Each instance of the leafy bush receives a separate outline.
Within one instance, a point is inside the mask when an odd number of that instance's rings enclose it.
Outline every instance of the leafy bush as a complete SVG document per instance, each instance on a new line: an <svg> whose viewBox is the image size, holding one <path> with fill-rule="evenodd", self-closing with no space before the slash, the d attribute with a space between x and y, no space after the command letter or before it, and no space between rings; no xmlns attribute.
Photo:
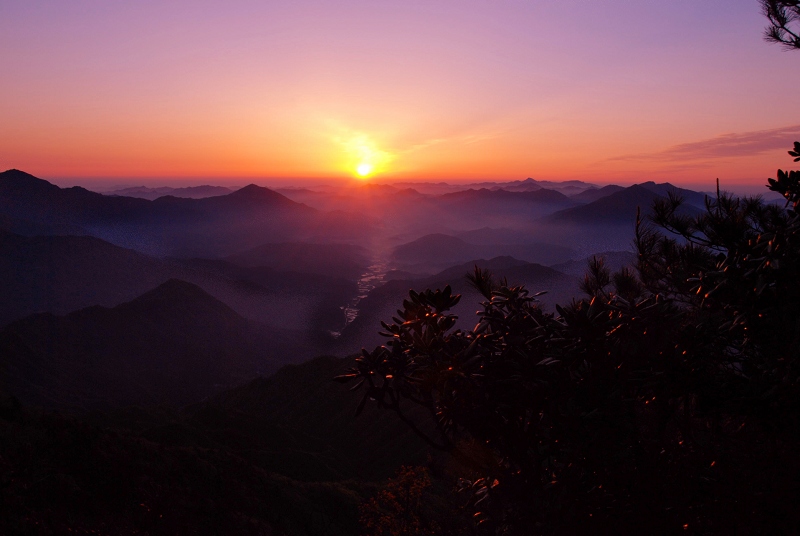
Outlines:
<svg viewBox="0 0 800 536"><path fill-rule="evenodd" d="M724 194L708 199L705 213L694 217L679 214L681 199L674 197L656 203L652 222L637 221L635 237L636 266L611 275L598 259L591 262L582 288L590 296L546 314L526 288L509 285L476 268L471 280L485 298L474 330L454 330L456 318L447 312L461 299L449 289L411 293L392 323L382 323L387 345L363 352L355 367L337 379L364 390L359 412L369 400L395 412L433 447L453 453L465 469L461 488L468 492L476 518L487 534L564 534L611 530L634 533L690 530L700 533L728 533L738 530L789 532L800 523L796 509L799 435L800 341L800 173L780 171L768 188L785 196L786 207ZM408 414L411 408L423 407L435 423L436 435L427 434ZM462 449L465 439L482 448ZM800 144L796 143L792 156L800 157Z"/></svg>

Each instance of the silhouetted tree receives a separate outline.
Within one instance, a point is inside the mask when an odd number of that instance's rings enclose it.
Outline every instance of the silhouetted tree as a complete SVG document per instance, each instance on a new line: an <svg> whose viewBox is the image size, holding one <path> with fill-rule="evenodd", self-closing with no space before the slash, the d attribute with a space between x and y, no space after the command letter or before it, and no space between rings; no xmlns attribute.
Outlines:
<svg viewBox="0 0 800 536"><path fill-rule="evenodd" d="M489 534L552 533L611 530L634 532L684 530L723 532L749 526L785 531L797 522L795 478L800 472L794 453L800 446L800 290L800 173L779 171L768 187L786 197L786 207L723 194L707 199L706 212L692 218L679 212L681 199L674 197L656 203L651 223L638 218L635 237L636 267L611 274L598 259L591 262L582 289L591 296L545 314L525 288L496 281L477 268L470 281L485 297L476 327L468 331L454 329L457 317L447 312L461 299L449 289L411 293L392 323L382 323L387 344L362 354L354 368L338 380L357 380L364 389L361 408L370 400L397 413L435 448L452 452L474 476L464 481L477 519ZM414 405L425 408L434 421L437 436L427 434L407 416ZM465 437L483 449L461 449Z"/></svg>
<svg viewBox="0 0 800 536"><path fill-rule="evenodd" d="M706 211L695 217L680 213L681 199L674 196L656 203L650 222L638 217L635 234L636 266L611 274L599 259L592 259L581 288L589 297L545 314L525 288L498 281L476 267L469 281L485 297L476 327L468 331L454 329L457 317L447 312L461 299L449 289L412 292L391 324L382 323L388 343L358 357L356 367L336 379L365 389L358 413L370 399L397 414L433 447L453 453L471 477L461 481L480 527L492 534L666 533L690 530L696 533L795 533L800 525L797 509L800 432L800 171L779 171L768 187L786 198L785 207L721 193L706 200ZM770 23L765 38L793 49L800 48L800 1L759 0ZM424 408L434 421L435 437L408 416L416 405ZM800 162L800 142L788 153Z"/></svg>
<svg viewBox="0 0 800 536"><path fill-rule="evenodd" d="M770 23L765 32L765 38L769 41L779 43L790 49L796 49L800 48L800 0L760 0L763 13L768 19Z"/></svg>

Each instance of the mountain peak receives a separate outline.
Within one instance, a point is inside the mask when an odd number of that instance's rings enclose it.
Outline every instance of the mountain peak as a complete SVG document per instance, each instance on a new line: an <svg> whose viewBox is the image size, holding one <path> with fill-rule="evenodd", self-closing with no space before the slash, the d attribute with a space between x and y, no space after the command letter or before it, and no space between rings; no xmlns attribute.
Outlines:
<svg viewBox="0 0 800 536"><path fill-rule="evenodd" d="M146 302L153 299L176 298L180 297L191 298L196 298L215 299L200 287L192 283L176 278L171 278L153 289L141 295L132 301Z"/></svg>
<svg viewBox="0 0 800 536"><path fill-rule="evenodd" d="M291 204L297 204L288 198L277 192L266 187L259 186L255 184L250 184L229 194L212 198L205 199L215 199L219 200L224 198L233 199L249 202L260 202L267 201Z"/></svg>
<svg viewBox="0 0 800 536"><path fill-rule="evenodd" d="M159 312L167 317L177 316L196 317L213 313L239 318L238 314L225 304L195 284L174 278L168 280L157 287L141 295L130 302L117 306L117 308L142 308Z"/></svg>
<svg viewBox="0 0 800 536"><path fill-rule="evenodd" d="M262 195L266 192L273 192L267 188L259 186L253 183L252 183L233 192L228 195L241 196L247 196Z"/></svg>
<svg viewBox="0 0 800 536"><path fill-rule="evenodd" d="M38 178L31 174L17 169L10 169L0 173L0 182L5 183L11 182L22 185L26 184L47 185L51 187L59 188L45 180Z"/></svg>
<svg viewBox="0 0 800 536"><path fill-rule="evenodd" d="M23 178L41 180L34 176L26 172L13 168L2 172L0 172L0 177L4 179L8 179Z"/></svg>

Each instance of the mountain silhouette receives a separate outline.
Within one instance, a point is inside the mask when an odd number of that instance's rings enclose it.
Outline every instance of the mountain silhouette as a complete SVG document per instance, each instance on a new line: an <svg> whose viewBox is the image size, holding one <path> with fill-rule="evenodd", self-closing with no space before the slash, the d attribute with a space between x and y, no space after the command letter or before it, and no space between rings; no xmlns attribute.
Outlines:
<svg viewBox="0 0 800 536"><path fill-rule="evenodd" d="M178 278L192 282L248 318L287 329L307 331L339 329L343 317L338 307L348 301L355 291L355 284L322 275L313 277L295 272L280 272L268 269L246 269L220 261L160 259L114 245L97 238L85 236L51 236L29 237L0 232L0 293L6 298L0 301L0 325L39 312L63 314L94 305L109 307L128 301L171 278Z"/></svg>
<svg viewBox="0 0 800 536"><path fill-rule="evenodd" d="M503 244L501 234L495 243L471 244L457 237L440 233L433 233L394 248L392 252L392 258L397 268L415 272L435 273L455 264L478 258L491 258L501 256L513 256L529 262L537 262L552 263L569 259L572 251L566 247L530 241L524 244Z"/></svg>
<svg viewBox="0 0 800 536"><path fill-rule="evenodd" d="M48 220L67 221L77 224L94 224L112 221L119 223L128 222L158 223L163 221L201 223L210 219L216 219L229 213L255 209L259 210L289 208L308 214L316 211L306 206L292 201L275 191L252 184L226 195L196 199L180 198L172 196L164 196L152 201L137 198L118 196L107 196L78 187L62 188L18 170L11 170L0 173L0 212L13 216L48 223Z"/></svg>
<svg viewBox="0 0 800 536"><path fill-rule="evenodd" d="M627 224L635 221L637 208L641 208L643 213L647 213L655 200L662 196L652 190L639 185L633 185L582 206L561 210L547 217L547 221L562 223L579 223L587 225L598 224Z"/></svg>
<svg viewBox="0 0 800 536"><path fill-rule="evenodd" d="M269 236L298 237L340 232L336 222L329 220L319 223L328 216L305 205L295 202L268 188L250 185L226 195L196 199L163 196L152 201L138 198L104 195L77 187L63 189L18 170L10 170L0 174L0 215L46 226L69 225L84 229L90 234L122 246L157 255L188 256L218 256L255 246Z"/></svg>
<svg viewBox="0 0 800 536"><path fill-rule="evenodd" d="M586 190L570 197L574 201L582 203L590 203L617 192L624 190L624 187L615 185L610 185L600 188Z"/></svg>
<svg viewBox="0 0 800 536"><path fill-rule="evenodd" d="M492 189L483 188L479 189L470 189L441 195L437 198L439 202L447 204L458 202L498 202L520 204L532 204L568 206L573 206L577 204L563 193L553 190L541 188L535 190L518 192L501 189Z"/></svg>
<svg viewBox="0 0 800 536"><path fill-rule="evenodd" d="M216 425L221 435L227 435L224 427L236 428L238 434L246 434L248 448L268 447L280 463L274 470L299 478L309 478L309 469L316 468L316 479L321 476L334 480L345 478L387 478L403 463L424 463L428 457L428 449L423 441L393 414L369 405L357 419L352 418L360 400L331 379L353 365L353 359L322 356L301 364L286 366L270 377L259 378L239 387L222 392L189 409L192 415L191 424L205 428ZM279 433L296 439L281 445L272 438L277 428ZM431 432L424 417L417 411L412 411L410 417L421 417L418 424ZM305 445L296 446L298 438L305 438Z"/></svg>
<svg viewBox="0 0 800 536"><path fill-rule="evenodd" d="M378 490L378 483L395 474L399 465L445 467L449 461L444 454L432 452L398 417L369 403L357 420L353 418L359 399L330 379L354 364L352 359L321 357L298 366L286 367L270 378L260 378L181 409L162 407L127 407L76 415L21 406L15 398L0 398L0 467L5 478L0 507L0 534L18 534L20 526L33 533L64 534L72 532L177 534L305 534L351 535L360 533L358 507ZM445 502L435 496L434 508Z"/></svg>
<svg viewBox="0 0 800 536"><path fill-rule="evenodd" d="M97 409L134 404L142 405L165 404L176 406L198 401L220 389L233 386L258 375L272 373L285 363L293 344L283 338L280 332L243 318L226 305L190 283L173 279L129 302L110 308L94 306L62 316L39 314L14 322L0 332L0 347L3 358L3 383L6 390L27 404L64 409Z"/></svg>
<svg viewBox="0 0 800 536"><path fill-rule="evenodd" d="M541 181L529 177L523 180L519 180L507 182L488 182L465 184L462 188L475 189L480 189L484 188L492 190L502 189L511 192L529 192L536 191L540 189L547 189L557 191L568 196L590 189L595 189L596 185L577 180L572 180L556 182L554 181ZM451 190L458 190L457 186L444 183L439 183L445 186L449 186Z"/></svg>
<svg viewBox="0 0 800 536"><path fill-rule="evenodd" d="M105 195L114 196L137 197L150 200L169 195L175 197L192 198L196 199L215 196L226 195L233 191L229 188L221 186L203 185L198 186L184 187L151 187L141 186L124 188L111 191L103 192Z"/></svg>
<svg viewBox="0 0 800 536"><path fill-rule="evenodd" d="M68 224L79 225L103 223L111 221L126 222L139 218L146 212L149 202L145 200L123 197L110 197L78 187L62 188L20 170L13 169L0 173L0 212L9 216L42 224Z"/></svg>
<svg viewBox="0 0 800 536"><path fill-rule="evenodd" d="M84 236L48 236L26 237L0 231L0 288L4 297L0 302L0 325L36 312L49 312L61 314L93 305L112 306L131 299L166 280L171 275L164 262L134 251L116 246L94 237Z"/></svg>
<svg viewBox="0 0 800 536"><path fill-rule="evenodd" d="M240 189L223 196L208 197L197 201L198 205L205 207L211 210L231 209L232 208L239 209L252 207L263 208L267 206L278 206L289 207L308 210L309 213L314 212L303 205L295 202L275 191L268 188L259 186L254 184L250 184Z"/></svg>
<svg viewBox="0 0 800 536"><path fill-rule="evenodd" d="M706 194L687 189L677 187L669 183L656 183L651 181L638 184L642 187L654 192L663 197L667 197L671 193L680 197L688 204L700 209L705 209L705 204Z"/></svg>

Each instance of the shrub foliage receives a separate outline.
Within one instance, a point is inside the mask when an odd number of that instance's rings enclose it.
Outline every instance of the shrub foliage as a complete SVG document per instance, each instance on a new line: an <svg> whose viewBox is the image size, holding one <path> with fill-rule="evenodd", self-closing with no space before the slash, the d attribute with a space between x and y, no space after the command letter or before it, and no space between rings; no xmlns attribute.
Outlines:
<svg viewBox="0 0 800 536"><path fill-rule="evenodd" d="M461 299L448 288L411 293L391 323L382 323L386 344L360 356L355 367L337 379L363 391L360 409L371 400L397 414L433 447L453 453L465 472L461 485L482 531L493 534L564 534L602 531L728 533L744 530L790 532L798 527L797 499L800 366L800 173L779 171L768 188L785 196L786 206L720 193L707 199L705 211L698 216L683 216L677 196L657 202L651 221L638 219L635 232L636 266L611 274L598 259L592 261L582 286L588 297L546 313L527 289L496 280L478 268L469 278L485 298L474 330L455 329L456 317L448 312ZM410 411L422 406L436 426L425 428L409 417ZM800 142L789 152L800 160Z"/></svg>

